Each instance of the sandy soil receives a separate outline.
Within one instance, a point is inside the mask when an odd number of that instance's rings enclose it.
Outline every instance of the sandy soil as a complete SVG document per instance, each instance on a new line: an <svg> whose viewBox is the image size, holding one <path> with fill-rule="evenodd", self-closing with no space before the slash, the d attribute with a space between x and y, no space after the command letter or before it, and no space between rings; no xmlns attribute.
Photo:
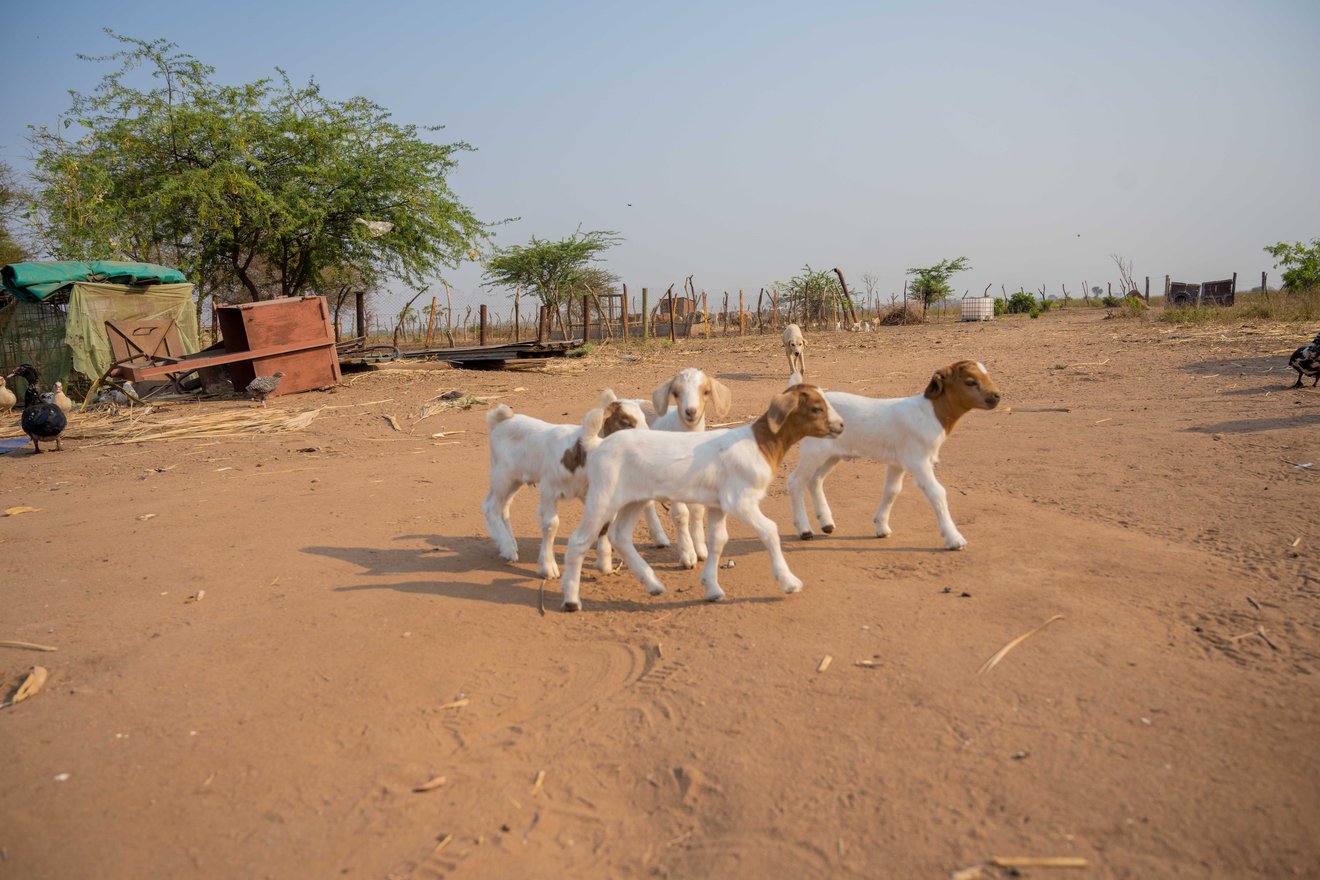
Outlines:
<svg viewBox="0 0 1320 880"><path fill-rule="evenodd" d="M598 351L548 372L389 371L355 376L347 387L271 401L289 413L332 404L308 429L290 435L93 448L71 439L62 454L0 456L0 506L40 510L0 519L0 637L59 646L57 654L0 648L0 684L8 695L35 662L51 670L44 692L0 712L0 877L943 877L996 856L1082 856L1092 877L1320 876L1320 699L1320 527L1320 392L1287 390L1286 356L1310 331L1248 326L1177 328L1073 314L810 337L813 378L827 387L886 397L920 392L933 369L965 356L984 361L1006 397L999 412L969 414L946 445L939 470L968 549L945 552L922 494L909 484L895 507L891 539L871 537L883 466L845 464L827 483L840 530L807 543L793 537L782 473L765 502L805 591L783 597L750 530L733 523L724 604L704 604L696 572L679 571L673 551L646 550L671 592L654 600L627 574L584 577L584 613L561 614L555 583L540 614L534 561L502 565L484 531L478 506L486 487L485 406L413 422L420 405L457 387L554 421L577 421L603 385L640 397L683 365L701 365L733 388L736 417L756 415L783 382L783 355L772 337ZM523 560L534 560L538 541L532 493L514 502ZM981 676L976 671L998 648L1055 615L1064 616ZM560 548L580 509L565 504Z"/></svg>

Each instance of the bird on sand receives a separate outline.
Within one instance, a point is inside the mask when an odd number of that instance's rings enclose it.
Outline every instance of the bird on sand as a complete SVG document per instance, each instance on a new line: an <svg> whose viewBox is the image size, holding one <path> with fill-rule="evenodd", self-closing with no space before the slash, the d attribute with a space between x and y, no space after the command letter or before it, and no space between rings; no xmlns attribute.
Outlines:
<svg viewBox="0 0 1320 880"><path fill-rule="evenodd" d="M252 399L260 401L263 407L266 405L266 398L276 390L283 375L283 371L277 371L271 376L256 376L246 387L246 392Z"/></svg>
<svg viewBox="0 0 1320 880"><path fill-rule="evenodd" d="M1297 381L1291 388L1302 387L1302 381L1304 377L1314 377L1313 387L1320 382L1320 333L1308 344L1301 347L1292 354L1287 364L1299 373Z"/></svg>
<svg viewBox="0 0 1320 880"><path fill-rule="evenodd" d="M70 398L64 393L61 382L58 381L54 383L53 402L66 414L72 412L74 405Z"/></svg>
<svg viewBox="0 0 1320 880"><path fill-rule="evenodd" d="M38 389L38 372L29 364L22 364L9 375L23 377L27 383L24 408L21 419L22 429L34 443L34 455L42 452L39 445L41 441L55 441L57 451L62 451L61 436L67 426L67 419L64 413L54 402L54 396L52 392L41 393Z"/></svg>

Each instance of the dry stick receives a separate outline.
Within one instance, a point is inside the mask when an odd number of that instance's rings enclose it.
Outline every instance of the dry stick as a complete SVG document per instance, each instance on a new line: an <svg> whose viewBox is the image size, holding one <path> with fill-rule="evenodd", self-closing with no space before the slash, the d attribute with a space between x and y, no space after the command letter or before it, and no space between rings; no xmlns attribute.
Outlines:
<svg viewBox="0 0 1320 880"><path fill-rule="evenodd" d="M991 857L990 863L996 867L1010 868L1033 867L1082 868L1088 867L1088 862L1085 858L1077 857L1000 857Z"/></svg>
<svg viewBox="0 0 1320 880"><path fill-rule="evenodd" d="M669 314L670 318L669 337L672 344L675 340L675 330L676 314L675 303L672 291L673 285L671 284L667 292L669 303Z"/></svg>
<svg viewBox="0 0 1320 880"><path fill-rule="evenodd" d="M1063 619L1063 615L1055 615L1039 626L1016 638L1007 644L986 661L978 671L978 676L994 668L1002 658L1018 645L1041 631L1054 621Z"/></svg>
<svg viewBox="0 0 1320 880"><path fill-rule="evenodd" d="M447 303L445 331L449 347L453 348L455 345L452 330L452 300L449 285L442 277L441 282L445 290Z"/></svg>
<svg viewBox="0 0 1320 880"><path fill-rule="evenodd" d="M544 601L545 585L546 581L543 577L540 581L539 596L539 611L541 616L545 616L545 605Z"/></svg>
<svg viewBox="0 0 1320 880"><path fill-rule="evenodd" d="M59 649L53 646L49 646L14 640L0 640L0 647L5 647L27 649L45 652L54 652Z"/></svg>

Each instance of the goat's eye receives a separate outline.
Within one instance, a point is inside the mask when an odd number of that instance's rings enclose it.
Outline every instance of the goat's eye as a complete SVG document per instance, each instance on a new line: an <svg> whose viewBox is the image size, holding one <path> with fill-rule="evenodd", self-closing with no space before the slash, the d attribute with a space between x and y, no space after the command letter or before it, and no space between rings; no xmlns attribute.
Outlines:
<svg viewBox="0 0 1320 880"><path fill-rule="evenodd" d="M965 381L968 386L975 386L978 382L973 378L969 378L965 380Z"/></svg>
<svg viewBox="0 0 1320 880"><path fill-rule="evenodd" d="M706 388L703 392L703 396L709 396L710 394L710 390Z"/></svg>

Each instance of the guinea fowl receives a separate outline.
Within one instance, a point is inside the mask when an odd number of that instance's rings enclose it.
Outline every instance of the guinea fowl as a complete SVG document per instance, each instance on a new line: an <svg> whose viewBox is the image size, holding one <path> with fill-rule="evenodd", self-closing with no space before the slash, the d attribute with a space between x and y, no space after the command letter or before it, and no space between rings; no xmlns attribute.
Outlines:
<svg viewBox="0 0 1320 880"><path fill-rule="evenodd" d="M276 390L283 375L283 371L277 371L271 376L256 376L246 387L246 392L252 399L260 401L263 407L266 405L266 398Z"/></svg>
<svg viewBox="0 0 1320 880"><path fill-rule="evenodd" d="M5 385L5 378L0 376L0 412L9 412L16 405L17 399L13 391Z"/></svg>
<svg viewBox="0 0 1320 880"><path fill-rule="evenodd" d="M1304 377L1314 377L1313 387L1320 382L1320 332L1310 343L1301 347L1289 358L1288 366L1296 370L1299 374L1297 382L1291 388L1302 387L1302 381Z"/></svg>
<svg viewBox="0 0 1320 880"><path fill-rule="evenodd" d="M72 401L63 391L61 382L58 381L54 383L53 401L65 414L72 412L74 406Z"/></svg>
<svg viewBox="0 0 1320 880"><path fill-rule="evenodd" d="M54 395L49 392L43 394L38 391L38 372L29 364L23 364L11 373L10 377L17 375L23 377L27 383L24 408L22 413L21 424L23 430L33 441L36 455L42 452L39 445L41 441L55 441L57 451L62 451L61 436L67 426L67 416L53 401Z"/></svg>

